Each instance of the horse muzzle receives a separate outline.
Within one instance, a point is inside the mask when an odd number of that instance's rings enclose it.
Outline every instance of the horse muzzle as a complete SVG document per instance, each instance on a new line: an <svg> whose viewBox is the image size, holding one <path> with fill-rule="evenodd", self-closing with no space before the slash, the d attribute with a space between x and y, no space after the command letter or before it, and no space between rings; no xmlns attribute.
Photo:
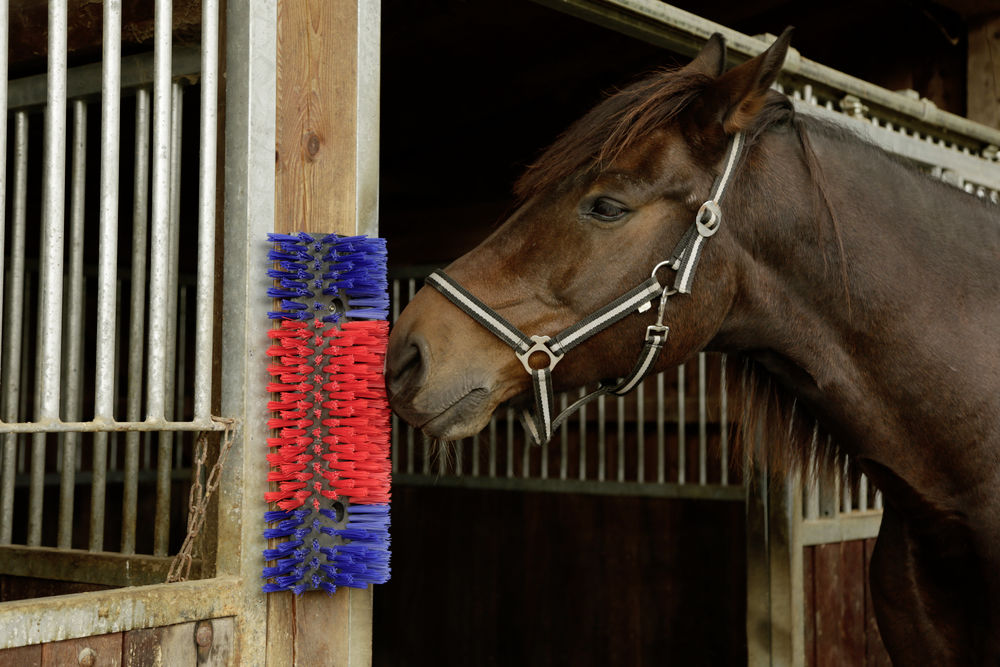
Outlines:
<svg viewBox="0 0 1000 667"><path fill-rule="evenodd" d="M425 304L419 296L402 314L390 336L386 359L385 379L390 405L399 416L426 435L441 440L454 440L474 435L485 428L496 406L516 391L503 382L504 373L489 355L484 356L479 349L475 355L469 346L485 336L479 330L465 331L465 322L446 324L433 314L433 303ZM421 305L431 307L431 312L424 310ZM494 342L486 339L487 347Z"/></svg>

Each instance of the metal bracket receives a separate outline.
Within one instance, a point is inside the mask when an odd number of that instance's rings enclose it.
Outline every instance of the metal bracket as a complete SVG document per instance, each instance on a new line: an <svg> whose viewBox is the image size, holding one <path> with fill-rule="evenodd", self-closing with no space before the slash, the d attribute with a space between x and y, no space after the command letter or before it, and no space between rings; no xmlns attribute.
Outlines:
<svg viewBox="0 0 1000 667"><path fill-rule="evenodd" d="M523 353L514 353L530 376L534 370L545 370L546 368L551 371L562 358L564 355L557 355L547 346L547 342L550 340L550 336L540 336L536 335L529 338L535 343L530 349ZM535 352L540 352L548 355L548 365L538 369L530 367L529 359Z"/></svg>

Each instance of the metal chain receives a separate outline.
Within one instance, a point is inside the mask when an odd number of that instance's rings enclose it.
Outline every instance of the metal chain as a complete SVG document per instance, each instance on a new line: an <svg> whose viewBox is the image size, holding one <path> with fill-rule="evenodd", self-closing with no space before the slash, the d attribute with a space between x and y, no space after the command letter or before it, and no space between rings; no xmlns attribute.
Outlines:
<svg viewBox="0 0 1000 667"><path fill-rule="evenodd" d="M194 479L190 490L187 534L179 551L173 559L166 579L167 583L187 581L193 561L192 553L195 541L204 525L210 500L220 482L222 470L234 440L234 419L213 417L214 421L225 424L218 457L209 474L203 489L201 479L208 452L208 432L204 431L200 432L195 442L194 461Z"/></svg>

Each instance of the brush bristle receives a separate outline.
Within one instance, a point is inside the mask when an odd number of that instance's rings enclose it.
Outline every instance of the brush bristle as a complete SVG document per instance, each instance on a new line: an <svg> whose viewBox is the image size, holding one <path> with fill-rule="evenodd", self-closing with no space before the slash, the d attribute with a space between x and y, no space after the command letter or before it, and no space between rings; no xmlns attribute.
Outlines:
<svg viewBox="0 0 1000 667"><path fill-rule="evenodd" d="M331 235L318 239L305 233L294 235L272 234L268 237L273 246L267 257L274 265L266 274L275 281L267 294L278 301L281 309L267 313L270 319L281 321L279 327L268 332L271 381L265 387L271 394L269 427L277 431L268 441L271 489L264 498L278 508L265 513L269 546L262 554L271 564L262 570L264 592L322 590L332 594L338 586L362 587L389 580L390 420L382 371L388 333L388 305L385 240Z"/></svg>

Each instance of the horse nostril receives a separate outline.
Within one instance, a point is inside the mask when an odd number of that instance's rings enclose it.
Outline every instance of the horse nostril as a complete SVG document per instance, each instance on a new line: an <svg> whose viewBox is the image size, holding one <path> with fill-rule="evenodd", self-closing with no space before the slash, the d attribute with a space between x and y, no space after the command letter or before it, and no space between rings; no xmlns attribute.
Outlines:
<svg viewBox="0 0 1000 667"><path fill-rule="evenodd" d="M426 343L420 335L414 334L397 346L390 346L388 353L386 367L386 380L390 394L398 395L408 387L419 385L423 380L426 370L424 362Z"/></svg>

